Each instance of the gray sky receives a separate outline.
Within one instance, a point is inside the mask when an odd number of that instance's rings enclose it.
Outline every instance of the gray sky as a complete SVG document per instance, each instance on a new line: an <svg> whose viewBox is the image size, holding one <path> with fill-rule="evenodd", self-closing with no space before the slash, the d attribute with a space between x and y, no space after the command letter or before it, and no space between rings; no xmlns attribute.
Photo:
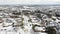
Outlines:
<svg viewBox="0 0 60 34"><path fill-rule="evenodd" d="M60 4L60 0L0 0L0 4L3 4L1 5L6 4Z"/></svg>

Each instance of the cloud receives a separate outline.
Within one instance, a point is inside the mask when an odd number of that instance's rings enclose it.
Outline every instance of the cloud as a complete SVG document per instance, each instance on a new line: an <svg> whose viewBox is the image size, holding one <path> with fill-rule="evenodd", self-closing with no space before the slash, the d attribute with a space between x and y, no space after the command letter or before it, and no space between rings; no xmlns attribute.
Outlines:
<svg viewBox="0 0 60 34"><path fill-rule="evenodd" d="M0 4L56 4L60 3L60 0L0 0Z"/></svg>

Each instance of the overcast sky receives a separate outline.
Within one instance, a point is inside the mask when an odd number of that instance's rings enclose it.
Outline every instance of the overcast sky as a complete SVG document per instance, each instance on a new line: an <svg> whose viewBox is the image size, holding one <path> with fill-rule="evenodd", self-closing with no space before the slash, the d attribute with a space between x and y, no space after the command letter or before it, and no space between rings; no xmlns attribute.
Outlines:
<svg viewBox="0 0 60 34"><path fill-rule="evenodd" d="M0 4L4 5L5 4L60 4L60 0L0 0Z"/></svg>

